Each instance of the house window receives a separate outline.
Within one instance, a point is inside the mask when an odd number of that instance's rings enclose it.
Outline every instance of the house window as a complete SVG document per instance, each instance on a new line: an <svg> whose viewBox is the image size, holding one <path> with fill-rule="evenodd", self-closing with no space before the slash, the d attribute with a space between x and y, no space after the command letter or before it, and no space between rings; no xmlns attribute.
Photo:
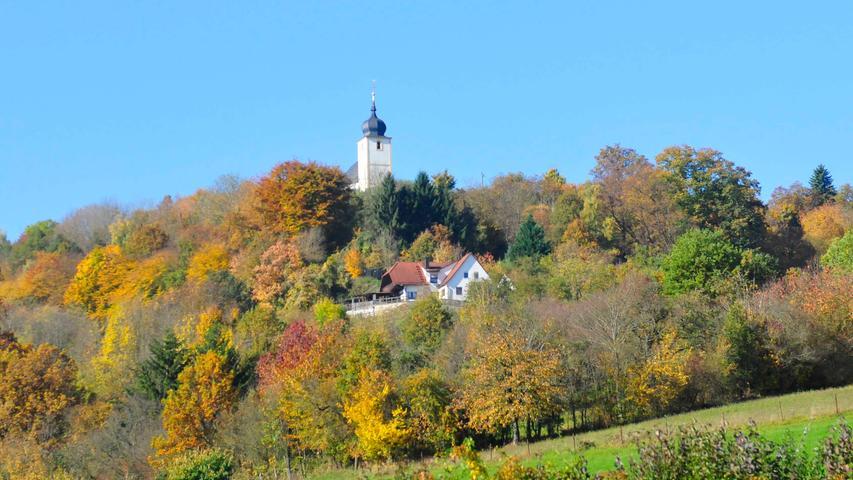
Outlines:
<svg viewBox="0 0 853 480"><path fill-rule="evenodd" d="M409 291L408 293L407 291L407 296L408 300L415 300L416 298L417 292L413 291Z"/></svg>
<svg viewBox="0 0 853 480"><path fill-rule="evenodd" d="M467 279L469 275L468 272L464 272L463 274L463 278L466 278Z"/></svg>
<svg viewBox="0 0 853 480"><path fill-rule="evenodd" d="M430 278L430 283L435 284L437 283L438 279L437 275L431 275Z"/></svg>
<svg viewBox="0 0 853 480"><path fill-rule="evenodd" d="M474 272L474 279L479 279L479 272Z"/></svg>
<svg viewBox="0 0 853 480"><path fill-rule="evenodd" d="M376 149L379 150L381 149L381 143L377 141L376 144Z"/></svg>
<svg viewBox="0 0 853 480"><path fill-rule="evenodd" d="M456 289L456 295L462 295L463 293L463 288L461 286L457 286Z"/></svg>

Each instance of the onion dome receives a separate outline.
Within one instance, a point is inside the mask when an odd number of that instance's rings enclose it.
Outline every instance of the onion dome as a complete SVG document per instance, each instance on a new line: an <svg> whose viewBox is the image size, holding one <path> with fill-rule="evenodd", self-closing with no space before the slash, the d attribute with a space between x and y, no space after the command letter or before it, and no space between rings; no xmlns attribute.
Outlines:
<svg viewBox="0 0 853 480"><path fill-rule="evenodd" d="M376 114L375 95L375 90L372 95L372 100L371 115L362 125L362 129L364 136L384 136L386 131L386 126L385 122L378 118Z"/></svg>

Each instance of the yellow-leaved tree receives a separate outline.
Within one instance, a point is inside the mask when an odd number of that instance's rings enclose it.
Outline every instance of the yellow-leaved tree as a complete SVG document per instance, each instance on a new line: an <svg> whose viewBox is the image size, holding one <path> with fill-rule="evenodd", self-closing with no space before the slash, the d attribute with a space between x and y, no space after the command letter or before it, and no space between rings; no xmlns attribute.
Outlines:
<svg viewBox="0 0 853 480"><path fill-rule="evenodd" d="M132 354L136 338L132 323L125 318L124 310L120 304L110 308L99 352L91 360L93 377L91 381L91 386L96 393L105 400L113 400L119 397L132 380L132 376L128 375L132 368L133 362Z"/></svg>
<svg viewBox="0 0 853 480"><path fill-rule="evenodd" d="M346 251L344 258L344 265L345 269L350 276L350 277L354 279L362 276L364 264L361 253L357 248L353 247Z"/></svg>
<svg viewBox="0 0 853 480"><path fill-rule="evenodd" d="M75 275L65 293L64 300L66 304L82 306L91 317L101 320L105 320L109 309L112 305L113 293L121 287L128 273L132 268L132 262L123 256L120 247L114 245L95 248L78 264Z"/></svg>
<svg viewBox="0 0 853 480"><path fill-rule="evenodd" d="M391 406L391 380L387 373L377 369L361 368L357 385L343 404L343 415L354 429L358 441L355 455L366 460L389 459L397 448L405 443L410 434L405 421L405 409Z"/></svg>
<svg viewBox="0 0 853 480"><path fill-rule="evenodd" d="M844 218L841 207L837 204L826 204L808 212L802 216L801 221L804 233L804 238L812 244L819 255L823 254L834 239L844 235L845 229L848 225Z"/></svg>
<svg viewBox="0 0 853 480"><path fill-rule="evenodd" d="M187 270L187 277L192 280L199 281L205 280L210 273L227 270L229 263L229 259L228 254L224 246L219 244L209 244L200 248L191 258Z"/></svg>
<svg viewBox="0 0 853 480"><path fill-rule="evenodd" d="M681 393L688 383L687 366L687 360L690 355L690 348L683 341L679 339L673 330L664 334L660 340L655 346L652 354L643 364L628 368L627 400L633 403L641 415L658 414L663 413L672 401Z"/></svg>
<svg viewBox="0 0 853 480"><path fill-rule="evenodd" d="M470 426L476 430L486 432L494 432L507 427L512 427L514 444L519 438L519 420L538 421L558 412L561 394L560 379L561 374L559 353L551 347L532 348L518 332L511 330L497 330L485 334L478 340L470 366L463 371L467 387L461 392L459 403L468 416Z"/></svg>
<svg viewBox="0 0 853 480"><path fill-rule="evenodd" d="M190 366L186 367L178 376L178 388L171 391L163 401L163 409L162 416L165 435L153 439L152 444L159 458L152 459L152 463L158 464L172 456L191 449L207 447L213 445L216 422L221 413L231 408L236 400L237 394L234 387L234 372L228 369L225 358L215 351L211 350L198 355Z"/></svg>

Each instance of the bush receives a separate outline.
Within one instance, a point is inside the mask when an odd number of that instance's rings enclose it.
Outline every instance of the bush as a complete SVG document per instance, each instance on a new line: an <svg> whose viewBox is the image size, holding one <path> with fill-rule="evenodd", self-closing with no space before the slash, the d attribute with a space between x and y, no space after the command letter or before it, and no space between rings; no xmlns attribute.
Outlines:
<svg viewBox="0 0 853 480"><path fill-rule="evenodd" d="M824 255L820 259L822 266L846 273L853 273L853 228L842 237L832 242Z"/></svg>
<svg viewBox="0 0 853 480"><path fill-rule="evenodd" d="M851 447L849 426L842 422L836 429L840 432L837 440L831 436L822 451L815 453L806 449L802 443L789 438L782 443L778 443L761 436L752 425L745 431L728 432L724 427L714 431L703 430L695 426L681 429L673 434L665 434L658 431L652 439L639 445L639 459L631 463L629 478L662 480L722 478L731 479L793 479L849 478L853 451Z"/></svg>
<svg viewBox="0 0 853 480"><path fill-rule="evenodd" d="M313 309L315 318L319 325L324 325L329 322L346 318L346 309L341 305L328 298L322 298L315 304Z"/></svg>
<svg viewBox="0 0 853 480"><path fill-rule="evenodd" d="M167 470L158 476L158 480L225 480L230 479L234 469L234 460L230 454L219 450L208 450L194 451L186 454L177 459Z"/></svg>

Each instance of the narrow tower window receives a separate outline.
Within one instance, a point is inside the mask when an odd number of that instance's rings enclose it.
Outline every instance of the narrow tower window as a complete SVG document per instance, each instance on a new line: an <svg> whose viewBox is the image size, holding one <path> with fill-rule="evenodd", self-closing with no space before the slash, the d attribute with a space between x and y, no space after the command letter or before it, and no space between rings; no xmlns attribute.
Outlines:
<svg viewBox="0 0 853 480"><path fill-rule="evenodd" d="M379 142L377 142L376 145L377 150L380 150L381 148L381 143Z"/></svg>

